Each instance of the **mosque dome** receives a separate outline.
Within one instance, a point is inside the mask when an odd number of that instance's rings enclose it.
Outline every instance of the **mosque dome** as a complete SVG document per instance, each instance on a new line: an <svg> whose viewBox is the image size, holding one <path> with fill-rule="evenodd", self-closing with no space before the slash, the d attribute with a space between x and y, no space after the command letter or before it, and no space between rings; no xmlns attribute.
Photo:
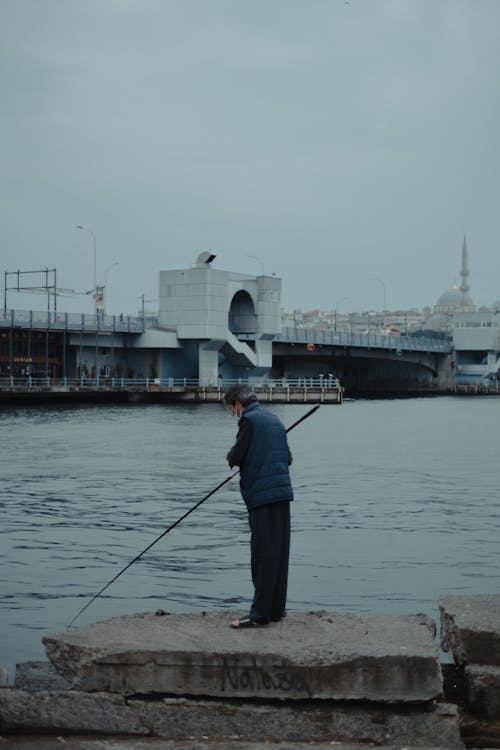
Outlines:
<svg viewBox="0 0 500 750"><path fill-rule="evenodd" d="M456 284L453 288L441 294L435 306L435 310L445 312L452 312L456 310L462 310L465 308L474 307L473 300L467 291L463 292Z"/></svg>
<svg viewBox="0 0 500 750"><path fill-rule="evenodd" d="M461 293L460 289L456 285L453 288L443 293L439 298L436 303L435 308L440 309L444 309L445 311L452 310L461 306Z"/></svg>
<svg viewBox="0 0 500 750"><path fill-rule="evenodd" d="M456 284L452 288L441 294L435 306L431 315L427 320L425 324L426 329L451 333L453 328L453 315L457 312L462 312L475 309L472 299L466 290L462 290Z"/></svg>

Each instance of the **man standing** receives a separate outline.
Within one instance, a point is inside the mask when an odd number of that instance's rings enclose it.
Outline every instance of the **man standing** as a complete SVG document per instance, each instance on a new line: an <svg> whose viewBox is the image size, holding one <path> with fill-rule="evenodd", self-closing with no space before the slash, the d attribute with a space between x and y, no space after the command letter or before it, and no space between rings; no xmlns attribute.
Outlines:
<svg viewBox="0 0 500 750"><path fill-rule="evenodd" d="M293 499L293 491L288 468L292 461L285 428L279 419L259 403L254 392L247 385L236 385L227 390L224 399L232 414L239 418L236 442L227 455L229 467L240 466L240 489L248 510L251 535L251 569L254 588L254 596L248 617L232 622L231 628L248 628L268 625L269 621L277 622L285 617L290 539L290 503Z"/></svg>

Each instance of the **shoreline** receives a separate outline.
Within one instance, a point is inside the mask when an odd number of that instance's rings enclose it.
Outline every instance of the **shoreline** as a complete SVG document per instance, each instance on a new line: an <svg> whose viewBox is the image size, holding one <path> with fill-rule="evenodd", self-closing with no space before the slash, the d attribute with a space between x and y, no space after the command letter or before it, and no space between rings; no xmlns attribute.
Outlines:
<svg viewBox="0 0 500 750"><path fill-rule="evenodd" d="M179 385L169 386L155 384L133 385L108 385L50 384L31 386L10 386L0 385L0 406L50 404L106 404L113 403L130 405L134 404L221 403L226 386ZM267 404L316 404L339 405L348 400L364 399L368 400L401 399L446 396L500 396L500 386L470 385L458 384L450 388L441 388L429 386L407 388L389 387L385 389L376 388L372 389L346 390L340 386L323 386L316 383L305 383L301 385L284 385L273 383L266 385L255 385L254 389L260 401Z"/></svg>

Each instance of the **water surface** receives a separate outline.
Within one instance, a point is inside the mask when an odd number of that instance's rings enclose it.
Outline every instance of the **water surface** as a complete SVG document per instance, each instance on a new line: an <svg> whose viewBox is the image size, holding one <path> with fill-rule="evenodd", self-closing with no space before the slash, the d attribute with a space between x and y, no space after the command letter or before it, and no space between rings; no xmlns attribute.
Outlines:
<svg viewBox="0 0 500 750"><path fill-rule="evenodd" d="M497 433L500 416L500 399L493 397L446 397L399 400L356 401L322 408L288 435L294 458L292 476L295 488L289 610L327 609L347 612L401 614L424 612L438 619L437 600L442 593L499 593L500 554ZM1 409L0 443L0 662L13 675L15 662L44 658L41 635L64 628L85 603L158 535L230 474L224 458L236 432L236 421L219 405L96 406ZM173 612L230 609L246 612L251 596L247 516L235 478L200 507L119 578L77 621L77 626L119 614L162 608ZM308 410L308 406L284 405L272 407L288 426Z"/></svg>

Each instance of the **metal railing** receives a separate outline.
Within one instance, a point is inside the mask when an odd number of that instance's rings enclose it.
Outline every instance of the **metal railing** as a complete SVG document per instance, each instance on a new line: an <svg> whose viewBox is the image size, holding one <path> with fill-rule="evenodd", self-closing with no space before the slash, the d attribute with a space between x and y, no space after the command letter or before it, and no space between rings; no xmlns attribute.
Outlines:
<svg viewBox="0 0 500 750"><path fill-rule="evenodd" d="M171 388L187 388L208 387L225 389L236 384L247 384L255 388L300 388L304 387L337 389L341 387L338 379L332 377L300 378L283 378L273 379L259 378L219 379L218 384L211 384L192 378L127 378L105 377L90 378L84 376L77 378L25 377L6 377L0 378L0 390L49 390L98 389L109 390L132 389L145 389L162 387Z"/></svg>
<svg viewBox="0 0 500 750"><path fill-rule="evenodd" d="M46 330L130 333L143 333L145 329L155 326L155 319L122 315L98 315L94 314L22 310L11 310L0 312L0 327L14 327L40 329ZM418 351L444 353L449 353L452 348L452 342L447 340L416 336L409 336L390 334L360 333L325 331L303 328L285 327L273 338L273 342L308 344L312 346L329 345L369 348L375 348L398 351ZM239 340L255 340L255 334L238 334Z"/></svg>
<svg viewBox="0 0 500 750"><path fill-rule="evenodd" d="M12 310L0 312L0 327L14 327L61 331L76 331L132 333L142 333L146 329L145 320L141 317L135 317L128 315L99 315L93 314L23 310Z"/></svg>
<svg viewBox="0 0 500 750"><path fill-rule="evenodd" d="M280 334L273 338L273 342L292 343L300 343L314 345L330 345L353 346L365 348L378 348L399 351L418 351L448 353L452 350L452 342L449 340L426 337L389 334L385 335L370 333L358 333L327 331L319 331L312 329L290 328L282 328Z"/></svg>
<svg viewBox="0 0 500 750"><path fill-rule="evenodd" d="M338 391L341 395L344 390L339 380L333 377L282 378L268 379L264 377L258 378L219 379L218 384L210 384L194 378L110 378L100 377L58 378L26 376L22 377L0 377L0 392L15 392L19 393L40 392L99 391L152 391L160 389L187 390L191 389L218 390L223 392L233 384L247 384L259 391L264 389L268 392L274 389L318 389L325 392ZM473 394L500 395L500 384L497 380L495 383L459 383L442 388L430 383L422 383L412 389L422 393ZM409 388L393 386L391 392L406 392Z"/></svg>

